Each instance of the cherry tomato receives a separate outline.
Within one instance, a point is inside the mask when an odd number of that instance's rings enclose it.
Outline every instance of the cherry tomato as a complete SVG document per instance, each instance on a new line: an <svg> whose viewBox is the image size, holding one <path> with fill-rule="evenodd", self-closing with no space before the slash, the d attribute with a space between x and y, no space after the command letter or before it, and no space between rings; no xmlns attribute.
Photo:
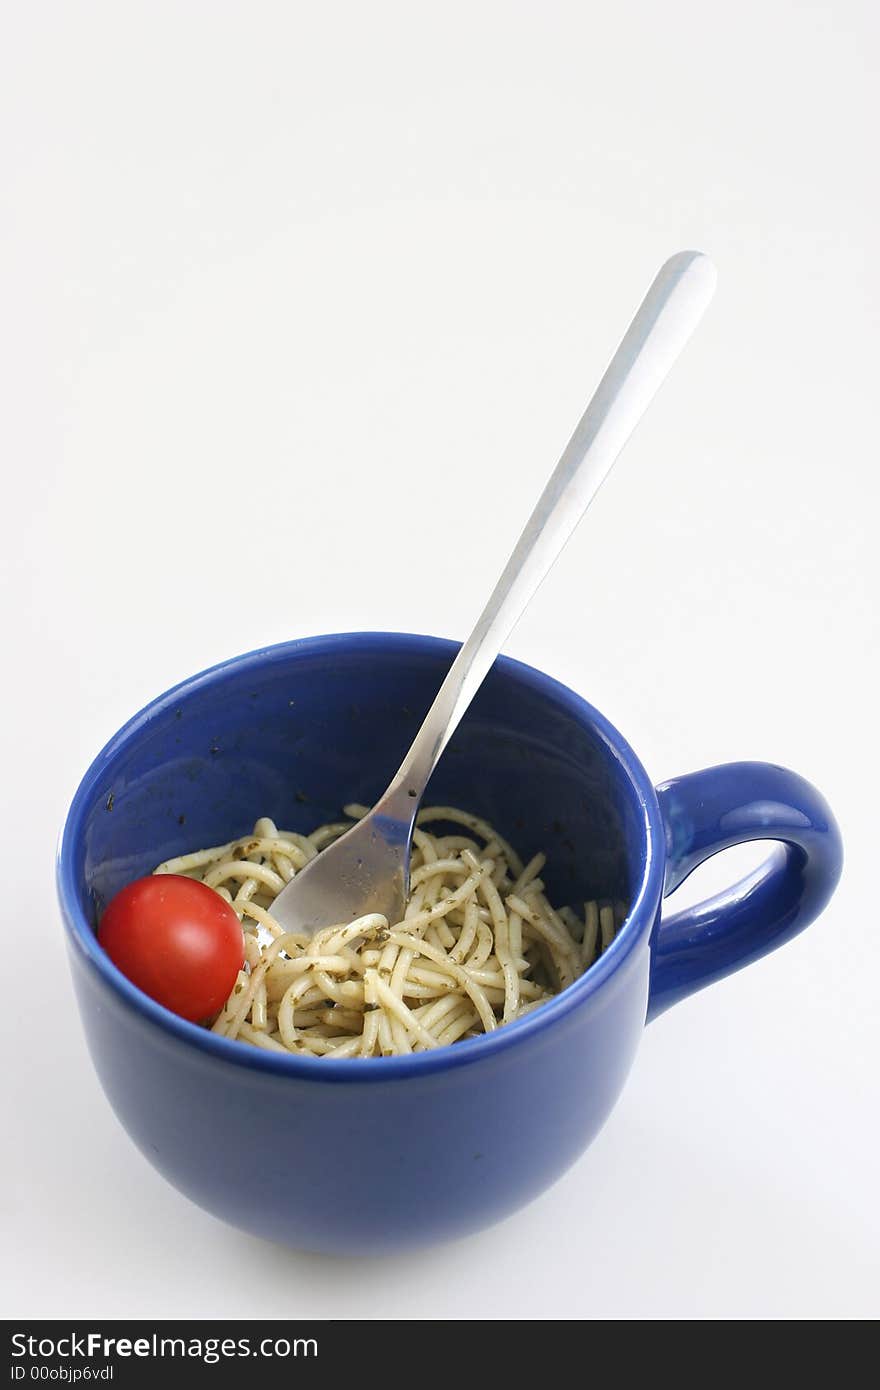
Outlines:
<svg viewBox="0 0 880 1390"><path fill-rule="evenodd" d="M187 1020L201 1022L216 1014L228 998L245 958L243 931L234 911L210 886L179 875L156 875L134 881L115 895L105 910L98 929L98 939L116 966L147 995Z"/></svg>

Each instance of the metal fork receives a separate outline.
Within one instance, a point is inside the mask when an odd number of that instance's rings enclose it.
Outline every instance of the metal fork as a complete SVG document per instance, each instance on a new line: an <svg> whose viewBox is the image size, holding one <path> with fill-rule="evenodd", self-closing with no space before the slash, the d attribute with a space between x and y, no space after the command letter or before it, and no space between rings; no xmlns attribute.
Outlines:
<svg viewBox="0 0 880 1390"><path fill-rule="evenodd" d="M717 274L710 260L699 252L683 251L670 258L657 274L545 488L474 629L453 662L424 721L393 780L369 814L296 874L274 901L271 912L286 930L311 932L371 913L381 913L393 924L403 919L408 892L412 831L425 787L446 745L516 623L563 548L703 314L714 292Z"/></svg>

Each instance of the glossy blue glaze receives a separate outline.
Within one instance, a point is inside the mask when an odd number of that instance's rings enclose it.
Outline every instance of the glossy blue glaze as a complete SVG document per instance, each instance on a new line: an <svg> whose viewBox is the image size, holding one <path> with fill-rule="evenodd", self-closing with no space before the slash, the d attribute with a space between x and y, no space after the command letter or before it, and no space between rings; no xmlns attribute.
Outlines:
<svg viewBox="0 0 880 1390"><path fill-rule="evenodd" d="M657 794L626 741L594 708L549 677L505 658L497 662L436 770L428 800L459 803L490 818L526 854L547 850L549 891L555 900L577 904L594 895L626 899L627 921L611 946L583 978L546 1006L489 1036L430 1053L364 1061L283 1057L219 1038L166 1012L122 977L95 941L95 924L110 895L169 855L247 832L260 814L303 831L337 815L343 802L375 800L403 753L458 648L438 639L391 634L353 634L291 642L230 661L180 685L135 716L98 756L76 793L62 836L57 881L79 1005L94 1064L115 1112L143 1153L178 1188L213 1213L253 1233L304 1248L334 1252L376 1252L449 1239L489 1224L538 1194L575 1160L603 1125L625 1080L649 1014L782 942L820 911L839 876L841 844L827 806L801 778L761 764L735 764L670 783ZM739 839L784 837L792 846L770 870L715 903L660 924L661 898L706 855Z"/></svg>
<svg viewBox="0 0 880 1390"><path fill-rule="evenodd" d="M764 865L725 891L700 904L664 919L657 935L652 969L649 1019L693 991L766 954L807 926L824 908L834 891L842 866L842 846L838 828L823 797L805 779L781 767L759 762L741 762L698 771L657 787L667 838L666 894L673 892L700 863L719 850L759 838L780 841Z"/></svg>

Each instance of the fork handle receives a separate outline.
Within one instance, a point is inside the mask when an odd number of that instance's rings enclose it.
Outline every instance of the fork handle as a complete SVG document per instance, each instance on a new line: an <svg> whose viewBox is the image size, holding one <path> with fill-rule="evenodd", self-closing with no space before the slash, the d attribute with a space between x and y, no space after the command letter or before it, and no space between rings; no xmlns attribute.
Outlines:
<svg viewBox="0 0 880 1390"><path fill-rule="evenodd" d="M586 511L616 459L699 322L715 290L716 273L712 262L700 252L683 251L670 258L659 270L547 484L472 633L457 654L420 729L380 803L384 810L404 820L413 818L434 767L510 633Z"/></svg>

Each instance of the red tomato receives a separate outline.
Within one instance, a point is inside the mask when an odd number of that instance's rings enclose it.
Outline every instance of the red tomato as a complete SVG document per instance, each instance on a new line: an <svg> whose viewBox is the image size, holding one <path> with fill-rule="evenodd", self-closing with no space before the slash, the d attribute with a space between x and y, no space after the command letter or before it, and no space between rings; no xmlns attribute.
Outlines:
<svg viewBox="0 0 880 1390"><path fill-rule="evenodd" d="M116 966L147 995L189 1021L201 1022L216 1014L228 998L245 958L243 931L233 909L210 887L181 875L156 875L137 880L123 888L109 903L99 924L98 939Z"/></svg>

